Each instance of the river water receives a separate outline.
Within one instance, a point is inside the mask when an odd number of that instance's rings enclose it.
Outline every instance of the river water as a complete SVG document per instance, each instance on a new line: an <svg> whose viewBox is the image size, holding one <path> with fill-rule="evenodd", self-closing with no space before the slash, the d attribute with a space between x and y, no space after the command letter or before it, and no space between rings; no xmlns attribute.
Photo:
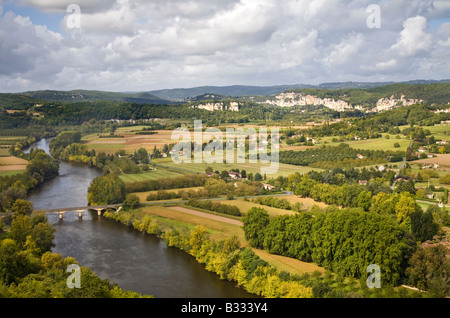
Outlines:
<svg viewBox="0 0 450 318"><path fill-rule="evenodd" d="M98 215L94 212L84 211L82 219L78 219L78 213L74 211L64 214L63 220L59 220L58 214L49 213L47 217L57 230L54 241L56 245L52 252L62 254L63 257L72 256L78 261L79 265L89 268L102 278L118 284L122 289L130 290L160 298L247 298L256 297L235 286L233 282L221 281L216 274L206 271L204 267L183 251L169 247L159 238L144 234ZM92 179L103 174L100 170L79 164L60 162L60 176L47 181L37 188L30 191L28 198L34 205L35 210L61 208L87 205L87 190ZM49 152L49 139L43 139L33 146Z"/></svg>

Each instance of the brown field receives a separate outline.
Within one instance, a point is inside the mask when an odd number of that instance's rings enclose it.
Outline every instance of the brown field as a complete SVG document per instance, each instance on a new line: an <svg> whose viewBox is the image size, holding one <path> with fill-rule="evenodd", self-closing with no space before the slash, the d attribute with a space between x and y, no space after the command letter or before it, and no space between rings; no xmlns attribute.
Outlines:
<svg viewBox="0 0 450 318"><path fill-rule="evenodd" d="M321 208L326 208L328 205L322 202L318 202L310 198L302 198L294 195L291 195L287 196L278 196L279 199L283 198L290 202L292 204L298 202L302 203L303 207L303 209L310 211L313 205L316 205L320 207Z"/></svg>
<svg viewBox="0 0 450 318"><path fill-rule="evenodd" d="M20 171L25 170L28 163L28 161L26 160L11 156L9 157L0 157L0 171Z"/></svg>
<svg viewBox="0 0 450 318"><path fill-rule="evenodd" d="M124 149L128 153L132 153L141 147L148 151L152 151L154 147L161 148L166 144L176 143L176 141L171 141L172 131L157 131L157 134L153 135L137 135L130 131L122 129L124 130L118 130L116 134L124 136L124 138L98 138L97 135L90 135L83 138L87 146L91 149L95 149L97 152L114 153L118 150Z"/></svg>
<svg viewBox="0 0 450 318"><path fill-rule="evenodd" d="M442 171L450 171L450 154L440 154L436 156L438 157L423 159L412 162L415 164L435 164L435 163L439 164L439 168L435 170Z"/></svg>
<svg viewBox="0 0 450 318"><path fill-rule="evenodd" d="M312 273L316 271L323 273L325 272L325 269L321 267L314 263L310 263L287 257L268 253L267 251L262 250L253 248L254 251L259 257L278 269L278 270L283 271L289 272L290 274L297 275L301 275L305 273Z"/></svg>

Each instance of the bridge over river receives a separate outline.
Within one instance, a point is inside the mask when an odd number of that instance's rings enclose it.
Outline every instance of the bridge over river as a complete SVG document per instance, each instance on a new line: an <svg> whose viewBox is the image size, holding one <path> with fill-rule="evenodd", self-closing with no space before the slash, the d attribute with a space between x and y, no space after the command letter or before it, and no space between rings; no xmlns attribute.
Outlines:
<svg viewBox="0 0 450 318"><path fill-rule="evenodd" d="M60 219L63 219L63 215L68 212L77 211L80 218L82 217L82 213L87 210L96 210L99 216L102 212L103 211L107 209L114 209L118 211L122 209L122 204L112 204L110 205L88 206L75 207L63 208L49 209L43 210L39 210L40 213L58 213Z"/></svg>

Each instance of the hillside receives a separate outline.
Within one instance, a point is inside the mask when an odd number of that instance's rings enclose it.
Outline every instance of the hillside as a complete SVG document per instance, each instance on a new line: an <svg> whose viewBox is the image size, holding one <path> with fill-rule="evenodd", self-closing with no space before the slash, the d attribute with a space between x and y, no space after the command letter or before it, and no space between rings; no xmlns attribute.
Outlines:
<svg viewBox="0 0 450 318"><path fill-rule="evenodd" d="M338 90L369 89L381 87L384 87L395 84L394 82L335 82L333 83L325 83L317 85L300 84L290 85L264 86L247 86L243 85L225 86L221 87L217 86L204 86L189 88L183 88L156 90L150 91L149 93L163 99L174 100L182 100L205 94L211 94L236 97L255 96L271 96L279 94L288 90L316 89L329 90ZM431 80L416 80L401 84L403 85L448 83L450 80L435 81Z"/></svg>
<svg viewBox="0 0 450 318"><path fill-rule="evenodd" d="M59 102L74 102L87 101L89 102L94 101L107 100L112 101L145 104L166 104L171 102L163 99L162 99L149 93L127 93L111 92L99 91L77 90L67 91L46 90L42 91L31 91L20 94L37 100L41 100Z"/></svg>

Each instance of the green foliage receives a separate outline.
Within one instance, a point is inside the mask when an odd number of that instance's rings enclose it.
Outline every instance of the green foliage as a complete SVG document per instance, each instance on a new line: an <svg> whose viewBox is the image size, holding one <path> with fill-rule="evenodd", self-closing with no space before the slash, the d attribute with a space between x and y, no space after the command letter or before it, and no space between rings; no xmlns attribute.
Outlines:
<svg viewBox="0 0 450 318"><path fill-rule="evenodd" d="M16 214L24 215L28 215L30 216L33 211L33 203L27 200L22 199L19 199L15 200L11 208L12 212Z"/></svg>
<svg viewBox="0 0 450 318"><path fill-rule="evenodd" d="M88 189L88 201L90 205L104 205L121 203L126 199L125 184L119 177L115 175L107 175L95 178L91 183Z"/></svg>
<svg viewBox="0 0 450 318"><path fill-rule="evenodd" d="M363 188L355 184L350 185L346 184L339 186L327 184L323 184L311 179L309 175L303 175L295 187L294 194L304 197L310 197L317 201L326 203L332 205L337 205L347 207L357 207L361 205L365 205L363 198L359 196L364 192L366 193L361 196L368 195Z"/></svg>
<svg viewBox="0 0 450 318"><path fill-rule="evenodd" d="M442 184L450 184L450 174L446 174L446 175L439 178L439 182Z"/></svg>
<svg viewBox="0 0 450 318"><path fill-rule="evenodd" d="M28 156L29 163L24 173L18 174L11 176L6 176L0 177L0 211L6 211L10 210L17 199L26 199L26 194L28 190L33 188L42 183L47 179L51 178L59 174L59 162L47 154L43 150L38 149L34 150L31 150ZM19 202L15 209L19 209L19 204L22 205L23 201L19 201ZM30 208L20 207L26 210Z"/></svg>
<svg viewBox="0 0 450 318"><path fill-rule="evenodd" d="M265 234L264 233L265 228L269 225L269 216L266 210L259 208L254 207L250 209L242 220L246 240L253 246L258 248L263 247L264 243Z"/></svg>
<svg viewBox="0 0 450 318"><path fill-rule="evenodd" d="M239 208L235 206L231 205L223 204L218 202L214 202L209 200L204 201L200 201L196 199L189 199L187 203L188 206L190 206L198 208L225 214L236 216L241 216L241 212Z"/></svg>
<svg viewBox="0 0 450 318"><path fill-rule="evenodd" d="M270 221L264 232L264 237L263 248L273 254L277 254L286 256L309 262L312 261L311 235L312 225L313 224L312 215L308 213L302 213L294 216L287 215L278 217Z"/></svg>
<svg viewBox="0 0 450 318"><path fill-rule="evenodd" d="M411 194L416 194L416 192L414 180L410 179L409 180L405 182L406 181L401 180L398 184L396 188L396 192L398 193L407 192Z"/></svg>
<svg viewBox="0 0 450 318"><path fill-rule="evenodd" d="M266 197L259 197L254 199L253 202L257 203L258 204L264 205L277 208L289 210L294 210L293 204L292 206L289 202L289 201L283 198L281 199L274 197L270 197L264 196Z"/></svg>
<svg viewBox="0 0 450 318"><path fill-rule="evenodd" d="M157 180L143 181L135 182L126 184L126 191L127 193L152 191L172 189L177 189L193 187L197 187L204 186L208 178L206 175L187 174L178 177L172 178L161 178Z"/></svg>
<svg viewBox="0 0 450 318"><path fill-rule="evenodd" d="M125 199L123 203L123 208L126 209L134 209L140 205L140 200L138 196L133 194L127 194Z"/></svg>
<svg viewBox="0 0 450 318"><path fill-rule="evenodd" d="M29 215L16 213L13 218L10 230L10 238L0 241L0 298L112 298L143 297L136 293L122 290L115 284L110 284L108 280L103 280L98 277L88 268L81 267L81 288L68 288L67 283L68 274L66 270L68 265L77 263L72 257L64 258L59 254L49 252L54 246L53 242L55 229L42 214L31 217Z"/></svg>
<svg viewBox="0 0 450 318"><path fill-rule="evenodd" d="M269 252L300 259L306 261L313 261L319 265L345 276L354 277L363 277L366 273L367 265L376 264L382 268L383 273L382 278L385 283L398 284L404 276L405 267L415 245L402 228L391 217L365 212L358 209L344 209L321 213L314 218L307 214L303 214L292 216L283 216L272 219L269 223L262 223L260 218L253 212L250 218L243 222L246 238L252 246L266 248ZM264 239L262 246L258 240L263 231Z"/></svg>
<svg viewBox="0 0 450 318"><path fill-rule="evenodd" d="M422 212L421 210L417 210L411 214L411 231L415 239L421 242L425 241L430 240L437 234L439 229L439 224L435 223L434 218L431 211Z"/></svg>
<svg viewBox="0 0 450 318"><path fill-rule="evenodd" d="M410 284L416 286L421 290L429 291L433 297L443 298L450 296L450 270L449 251L444 245L438 245L425 248L420 248L412 255L410 263L411 264L406 270Z"/></svg>
<svg viewBox="0 0 450 318"><path fill-rule="evenodd" d="M360 150L351 148L346 144L342 144L338 146L323 146L319 148L314 148L301 151L294 151L292 150L280 152L280 163L315 167L320 168L346 168L356 166L363 166L386 161L388 156L396 154L393 152L388 152L380 150ZM357 157L358 154L363 155L362 160Z"/></svg>

